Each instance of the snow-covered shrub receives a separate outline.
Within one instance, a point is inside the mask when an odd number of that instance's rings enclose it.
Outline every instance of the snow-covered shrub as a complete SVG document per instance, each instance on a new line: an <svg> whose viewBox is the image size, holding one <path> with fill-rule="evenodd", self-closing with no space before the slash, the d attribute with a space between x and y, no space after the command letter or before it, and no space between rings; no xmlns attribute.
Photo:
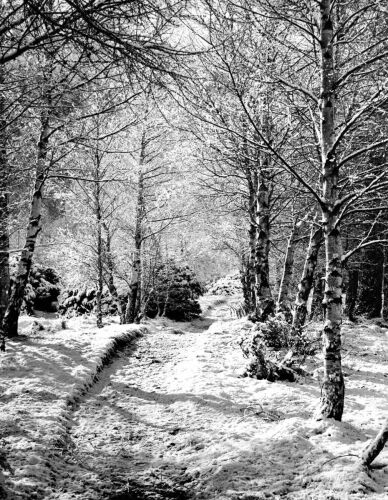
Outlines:
<svg viewBox="0 0 388 500"><path fill-rule="evenodd" d="M200 315L201 309L197 300L199 296L203 295L204 289L202 285L197 279L193 271L186 265L180 266L170 261L158 267L154 277L154 285L151 290L147 299L146 310L146 315L152 318L158 316L165 316L171 319L179 321L188 321Z"/></svg>
<svg viewBox="0 0 388 500"><path fill-rule="evenodd" d="M214 295L234 295L242 293L242 289L241 276L238 274L232 274L234 275L229 275L221 278L213 282L206 286L207 293Z"/></svg>
<svg viewBox="0 0 388 500"><path fill-rule="evenodd" d="M258 323L253 327L253 331L256 332L253 336L254 342L263 344L267 347L275 350L279 350L283 348L289 347L289 338L291 329L289 323L285 321L282 317L271 317L265 322Z"/></svg>
<svg viewBox="0 0 388 500"><path fill-rule="evenodd" d="M281 380L295 381L297 374L303 373L301 366L306 356L314 354L317 347L315 342L310 339L310 337L301 330L295 330L285 319L282 315L270 317L266 322L254 324L254 327L244 334L240 340L240 346L244 355L248 360L248 365L246 369L245 375L260 379L266 379L270 381Z"/></svg>
<svg viewBox="0 0 388 500"><path fill-rule="evenodd" d="M60 303L58 307L58 312L63 315L74 316L92 313L96 304L96 297L97 293L95 288L85 288L83 289L71 289L65 290L62 294ZM101 298L102 306L102 311L104 315L114 315L118 314L117 305L108 290L104 290ZM123 298L123 299L125 303L125 298Z"/></svg>
<svg viewBox="0 0 388 500"><path fill-rule="evenodd" d="M171 319L182 321L190 320L200 315L201 311L197 298L204 293L202 285L196 278L192 270L187 266L176 266L171 261L158 267L153 278L153 283L145 298L145 312L147 317L165 316ZM62 293L58 311L61 315L74 316L92 313L96 305L96 290L92 288L72 289L66 290ZM101 297L103 315L119 315L118 305L106 288ZM128 296L121 293L118 298L121 304L126 305Z"/></svg>
<svg viewBox="0 0 388 500"><path fill-rule="evenodd" d="M267 322L256 323L252 329L254 333L255 342L262 344L267 348L275 351L292 350L295 355L302 356L314 354L317 348L315 341L301 329L297 329L293 328L283 314L278 314L268 318Z"/></svg>
<svg viewBox="0 0 388 500"><path fill-rule="evenodd" d="M60 278L54 269L45 267L39 264L33 264L30 273L23 299L23 310L28 314L33 314L33 310L35 309L48 312L56 311L57 305L57 300L61 290L60 285ZM11 277L16 271L17 265L16 261L11 263Z"/></svg>
<svg viewBox="0 0 388 500"><path fill-rule="evenodd" d="M29 281L35 292L36 296L34 302L34 309L46 311L51 311L56 310L56 302L61 291L60 284L60 278L54 269L50 268L46 268L40 265L35 265L32 270Z"/></svg>

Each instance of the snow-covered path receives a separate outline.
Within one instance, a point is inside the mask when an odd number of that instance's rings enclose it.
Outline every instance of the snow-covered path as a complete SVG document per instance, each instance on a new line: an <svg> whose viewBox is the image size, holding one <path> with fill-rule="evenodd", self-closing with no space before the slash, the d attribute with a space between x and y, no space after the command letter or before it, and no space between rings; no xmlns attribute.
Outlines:
<svg viewBox="0 0 388 500"><path fill-rule="evenodd" d="M342 459L338 469L329 463L337 454L354 453L366 439L349 423L317 422L308 419L319 397L319 386L314 380L301 384L277 384L238 377L244 360L236 344L237 320L228 319L229 307L225 304L210 310L205 320L184 325L182 332L167 324L155 323L152 332L141 339L103 372L99 381L86 396L74 413L67 448L63 456L62 474L55 491L46 500L158 499L169 498L230 499L241 500L270 498L309 499L327 499L364 498L364 490L353 473L354 465L349 458ZM354 492L338 493L347 481L354 484ZM367 493L366 498L383 499L386 492Z"/></svg>

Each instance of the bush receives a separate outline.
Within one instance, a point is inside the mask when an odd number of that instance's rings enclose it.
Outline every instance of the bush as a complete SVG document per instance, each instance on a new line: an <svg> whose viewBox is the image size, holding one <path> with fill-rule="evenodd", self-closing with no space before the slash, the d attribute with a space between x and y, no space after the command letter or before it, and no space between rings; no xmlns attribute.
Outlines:
<svg viewBox="0 0 388 500"><path fill-rule="evenodd" d="M296 380L296 375L304 373L301 366L306 356L314 354L316 350L315 342L301 330L294 330L281 314L276 316L271 317L265 322L255 324L251 330L240 339L240 346L244 355L248 360L248 365L244 375L260 379L266 379L270 381L281 380L287 380L292 381Z"/></svg>
<svg viewBox="0 0 388 500"><path fill-rule="evenodd" d="M60 278L54 269L50 268L45 268L40 265L35 265L32 270L29 281L35 292L34 309L51 312L57 310L56 302L61 291L60 284Z"/></svg>
<svg viewBox="0 0 388 500"><path fill-rule="evenodd" d="M288 348L290 343L289 339L291 331L289 323L278 317L271 317L265 322L258 323L251 329L254 331L253 340L257 343L263 344L267 347L275 350L279 350L283 348Z"/></svg>
<svg viewBox="0 0 388 500"><path fill-rule="evenodd" d="M33 314L34 309L49 312L55 312L57 309L57 301L61 290L60 285L60 278L54 269L45 267L39 264L33 264L31 268L29 277L24 294L22 308L27 314ZM16 271L17 264L15 260L11 265L11 277Z"/></svg>
<svg viewBox="0 0 388 500"><path fill-rule="evenodd" d="M153 277L153 284L149 295L145 297L146 305L146 316L152 318L165 314L166 317L179 321L188 321L200 315L201 311L197 298L204 293L202 285L196 278L192 270L187 266L178 266L170 261L158 267ZM96 289L84 289L69 289L64 291L61 298L61 302L58 308L58 312L63 315L72 316L92 313L96 304ZM102 296L102 311L104 315L119 315L118 307L108 290L104 289ZM119 294L119 302L125 305L129 295Z"/></svg>
<svg viewBox="0 0 388 500"><path fill-rule="evenodd" d="M97 291L93 288L86 288L82 289L69 289L64 291L61 298L61 301L58 308L58 312L63 315L70 316L74 316L92 313L95 308ZM101 306L103 315L115 315L119 314L117 305L108 290L104 290L101 299ZM126 302L126 297L120 297L120 299Z"/></svg>
<svg viewBox="0 0 388 500"><path fill-rule="evenodd" d="M233 275L229 275L219 279L211 283L206 286L206 290L208 294L217 295L239 295L243 292L242 288L241 277L238 273Z"/></svg>
<svg viewBox="0 0 388 500"><path fill-rule="evenodd" d="M151 318L163 315L171 319L179 321L189 321L201 314L201 309L197 300L199 296L203 295L204 289L202 285L197 279L192 270L187 266L179 266L170 261L158 267L154 278L155 284L149 295L146 310L146 315Z"/></svg>

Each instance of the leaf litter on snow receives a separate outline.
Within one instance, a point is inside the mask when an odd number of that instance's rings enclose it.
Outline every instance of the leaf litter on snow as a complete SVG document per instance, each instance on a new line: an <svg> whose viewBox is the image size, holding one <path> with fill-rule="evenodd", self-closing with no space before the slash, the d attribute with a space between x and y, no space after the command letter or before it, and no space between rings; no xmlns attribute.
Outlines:
<svg viewBox="0 0 388 500"><path fill-rule="evenodd" d="M273 383L240 377L245 359L237 344L240 331L248 326L246 320L230 318L230 298L206 296L205 300L206 318L178 324L163 318L147 323L150 333L139 339L135 349L131 348L101 373L100 377L73 412L67 435L68 442L58 470L48 452L44 459L50 464L55 481L50 482L50 474L26 472L26 464L13 460L20 477L41 484L39 498L67 500L168 498L235 499L287 498L292 499L382 499L388 496L388 479L387 466L368 473L358 468L358 458L370 439L375 435L387 413L386 388L387 355L386 350L387 330L369 321L357 326L344 325L344 368L347 386L344 422L316 421L312 418L320 395L319 372L296 383ZM90 335L82 334L82 324L78 335L56 334L58 346L40 345L14 356L16 383L9 384L7 396L12 403L11 418L4 419L11 428L7 437L9 448L39 447L47 407L52 404L50 425L60 425L60 411L55 410L56 401L71 385L87 379L91 363ZM382 465L387 464L388 454L385 450L377 461ZM310 368L317 368L321 362L317 358ZM42 404L32 403L41 397Z"/></svg>

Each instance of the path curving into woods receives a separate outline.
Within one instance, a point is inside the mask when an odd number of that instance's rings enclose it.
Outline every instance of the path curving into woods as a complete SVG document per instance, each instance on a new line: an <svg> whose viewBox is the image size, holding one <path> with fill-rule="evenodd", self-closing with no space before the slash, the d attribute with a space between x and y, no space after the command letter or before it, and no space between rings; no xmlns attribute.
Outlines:
<svg viewBox="0 0 388 500"><path fill-rule="evenodd" d="M198 386L198 377L205 360L210 371L213 354L206 344L208 330L214 322L225 316L230 316L228 305L222 304L210 309L205 317L188 324L174 324L165 320L154 326L151 332L123 351L115 361L103 371L96 383L74 411L63 465L64 473L50 499L82 498L83 500L95 498L127 499L192 498L191 485L196 475L187 471L188 447L198 451L205 447L192 436L196 431L203 432L211 423L211 412L228 412L226 402L221 398L202 392L206 388ZM241 417L237 407L237 415Z"/></svg>
<svg viewBox="0 0 388 500"><path fill-rule="evenodd" d="M335 477L339 474L329 463L335 456L335 450L328 445L333 435L345 446L357 439L355 427L349 424L315 422L309 419L319 395L319 388L315 380L299 384L275 384L240 377L243 359L237 344L238 333L244 326L244 321L231 318L229 306L226 300L207 310L206 318L181 325L166 321L153 322L150 333L139 339L102 372L99 379L74 411L57 487L47 500L92 500L227 499L291 498L296 499L318 498L331 485L335 488ZM344 458L340 470L349 472L348 482L357 483L353 464ZM367 491L361 488L351 498L363 498ZM383 491L367 498L385 498ZM342 475L342 486L347 483ZM335 445L341 455L341 446Z"/></svg>

